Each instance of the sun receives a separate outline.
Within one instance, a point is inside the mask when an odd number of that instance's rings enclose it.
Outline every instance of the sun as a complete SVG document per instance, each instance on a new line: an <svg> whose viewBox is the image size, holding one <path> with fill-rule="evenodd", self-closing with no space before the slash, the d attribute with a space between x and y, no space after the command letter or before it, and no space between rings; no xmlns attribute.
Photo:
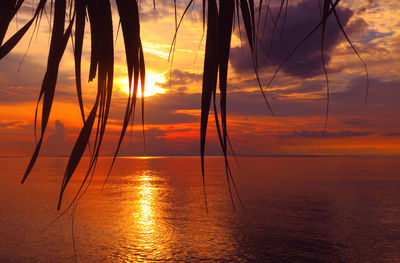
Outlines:
<svg viewBox="0 0 400 263"><path fill-rule="evenodd" d="M160 84L165 82L166 81L164 75L164 74L157 73L152 71L146 70L145 83L145 88L144 97L148 97L152 96L156 94L164 93L168 90L160 87ZM129 83L128 78L119 78L115 80L116 85L122 93L129 94ZM141 90L141 86L139 82L139 87L137 93L137 97L140 98L142 97Z"/></svg>

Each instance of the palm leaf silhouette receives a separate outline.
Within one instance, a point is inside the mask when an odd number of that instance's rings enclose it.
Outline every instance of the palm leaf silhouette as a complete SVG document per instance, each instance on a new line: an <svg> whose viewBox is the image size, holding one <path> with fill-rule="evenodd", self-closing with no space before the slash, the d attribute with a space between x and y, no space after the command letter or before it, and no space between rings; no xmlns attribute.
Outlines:
<svg viewBox="0 0 400 263"><path fill-rule="evenodd" d="M69 158L62 182L57 209L60 209L64 192L89 143L90 138L94 136L94 143L90 153L90 160L87 172L75 197L67 208L71 207L86 183L90 182L96 166L107 124L113 90L114 62L113 23L110 0L51 0L50 4L53 9L51 40L46 71L39 94L38 105L42 102L41 124L40 135L25 173L22 179L22 183L27 179L38 157L46 130L56 87L59 66L69 39L73 37L75 67L76 89L83 125ZM206 34L206 39L202 90L200 132L200 153L205 205L207 210L207 200L205 184L205 149L210 109L212 104L219 141L225 160L227 182L233 205L235 207L232 186L240 203L241 203L228 162L229 148L234 155L229 138L227 124L228 65L232 31L236 25L240 34L243 26L250 49L255 74L261 93L270 112L274 111L268 100L266 92L282 67L289 59L318 29L322 28L321 58L327 82L327 100L326 122L327 122L329 102L329 85L323 51L326 20L333 14L337 23L349 44L364 65L368 79L368 73L366 65L346 34L335 9L341 1L324 0L323 14L319 22L288 55L277 68L266 86L261 83L257 50L264 36L266 19L260 24L261 17L271 16L273 23L273 33L282 36L284 28L278 29L278 23L282 18L284 26L289 0L279 0L279 14L274 18L271 13L271 1L258 1L257 5L254 0L202 0L203 30ZM137 0L115 0L123 35L129 83L129 93L118 143L106 181L110 174L123 141L129 123L133 118L136 107L139 80L142 88L142 122L144 126L144 102L145 62L140 34L139 10ZM48 0L40 0L31 19L8 39L4 41L9 25L26 0L3 0L0 6L0 59L4 58L20 41L32 25L38 27ZM91 51L88 81L97 80L97 93L95 102L87 117L84 111L84 101L82 95L82 72L81 62L85 28L87 20L90 28ZM190 0L178 24L176 1L174 0L173 5L175 9L175 34L171 45L170 56L174 53L177 34L184 15L195 1ZM272 41L270 47L260 47L267 51L267 58L271 49ZM156 0L151 3L156 9ZM220 101L216 101L218 90ZM36 109L35 120L35 133L36 129Z"/></svg>

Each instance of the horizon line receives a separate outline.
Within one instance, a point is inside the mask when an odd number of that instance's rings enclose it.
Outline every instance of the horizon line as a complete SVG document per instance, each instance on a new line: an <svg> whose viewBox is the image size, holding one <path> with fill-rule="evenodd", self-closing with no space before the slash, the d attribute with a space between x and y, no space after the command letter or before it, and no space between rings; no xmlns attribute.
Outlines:
<svg viewBox="0 0 400 263"><path fill-rule="evenodd" d="M236 157L259 158L290 157L400 157L400 154L267 154L265 155L236 155ZM135 158L139 159L156 158L200 158L200 155L121 155L116 158ZM0 159L15 158L31 158L27 155L15 156L0 155ZM43 156L40 158L69 158L69 155L55 155L53 156ZM215 158L224 157L224 155L207 155L204 157L211 158ZM98 157L105 158L113 158L113 155L102 155ZM234 155L228 155L229 158L234 158ZM91 158L88 156L84 156L81 158Z"/></svg>

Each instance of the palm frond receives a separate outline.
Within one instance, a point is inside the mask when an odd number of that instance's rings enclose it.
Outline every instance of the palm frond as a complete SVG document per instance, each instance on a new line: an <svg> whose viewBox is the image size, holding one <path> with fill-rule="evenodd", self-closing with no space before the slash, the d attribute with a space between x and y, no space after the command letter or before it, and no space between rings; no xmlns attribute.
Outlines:
<svg viewBox="0 0 400 263"><path fill-rule="evenodd" d="M113 23L110 0L51 0L48 20L51 28L51 37L46 70L39 93L35 115L35 139L38 110L42 104L40 135L22 181L23 183L32 171L40 151L53 103L60 63L62 59L69 39L73 39L76 86L78 101L83 124L68 161L61 186L58 206L60 210L64 193L92 137L94 137L94 143L87 172L75 197L66 209L70 208L83 189L87 189L95 170L105 132L110 110L113 89L114 61ZM353 50L365 67L367 82L366 102L368 95L368 71L365 63L347 35L335 9L340 1L325 0L321 19L296 47L291 50L272 75L266 85L262 85L258 50L259 46L265 50L267 59L272 47L272 37L269 47L261 45L265 32L267 18L271 17L273 24L272 35L277 34L282 38L284 31L289 0L279 0L278 14L275 18L271 12L270 1L259 1L257 6L254 0L202 0L202 13L203 33L206 32L206 39L202 89L200 131L200 153L205 205L208 211L205 181L205 149L211 103L213 102L214 117L219 141L225 160L227 182L233 206L235 207L232 186L240 203L241 202L228 161L228 148L234 154L228 133L227 122L228 70L232 33L236 23L241 40L241 26L246 33L247 42L250 48L255 76L262 95L269 110L273 114L272 107L268 101L266 91L271 85L278 73L289 59L317 30L322 28L321 56L327 87L327 103L325 129L328 120L329 102L329 82L324 53L325 30L328 17L333 14L338 26ZM129 122L133 119L136 108L138 87L140 80L142 97L142 127L144 139L144 104L145 62L140 34L139 7L135 0L115 0L123 35L129 83L129 92L122 126L118 142L109 171L106 177L105 183L109 177L123 141ZM25 0L3 0L0 6L0 59L4 58L21 40L34 23L38 28L48 0L40 0L31 19L9 38L5 40L9 25L21 8ZM88 81L97 80L97 96L87 117L85 116L82 92L82 57L87 17L89 22L91 47ZM179 22L177 15L177 2L172 3L174 8L175 30L169 54L172 62L178 32L184 17L195 1L189 0ZM283 27L279 30L278 25L283 17ZM152 0L153 8L156 9L156 1ZM219 102L215 101L219 90ZM265 22L261 26L262 16Z"/></svg>

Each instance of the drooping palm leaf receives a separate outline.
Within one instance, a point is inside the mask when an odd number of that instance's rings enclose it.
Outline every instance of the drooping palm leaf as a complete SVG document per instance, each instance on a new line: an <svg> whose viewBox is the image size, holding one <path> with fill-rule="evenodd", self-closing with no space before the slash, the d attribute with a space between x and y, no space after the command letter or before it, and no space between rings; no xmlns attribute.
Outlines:
<svg viewBox="0 0 400 263"><path fill-rule="evenodd" d="M0 59L1 59L9 53L19 42L31 26L33 23L43 11L44 8L47 1L48 0L40 0L40 1L35 12L33 17L19 30L3 44L0 47ZM8 24L6 22L3 26L4 28L8 28ZM5 10L7 10L6 7ZM5 12L7 11L2 11Z"/></svg>
<svg viewBox="0 0 400 263"><path fill-rule="evenodd" d="M10 23L20 8L24 1L25 0L3 0L1 5L0 6L0 47L2 43L6 34L8 27Z"/></svg>
<svg viewBox="0 0 400 263"><path fill-rule="evenodd" d="M322 19L323 23L322 24L322 28L321 33L322 31L321 42L321 55L322 63L326 81L326 96L327 100L326 104L326 108L325 123L323 131L323 135L325 135L327 127L329 111L330 94L329 83L328 73L327 72L324 51L325 31L328 17L329 15L330 3L332 3L328 0L324 0L323 11Z"/></svg>
<svg viewBox="0 0 400 263"><path fill-rule="evenodd" d="M364 104L366 105L367 104L369 88L369 76L368 69L367 65L360 55L357 50L352 43L344 29L336 10L332 1L333 0L329 0L332 6L332 10L334 14L335 18L336 21L342 33L345 37L347 41L351 47L353 51L357 56L363 65L365 71L366 77L366 91L365 100Z"/></svg>
<svg viewBox="0 0 400 263"><path fill-rule="evenodd" d="M110 169L106 177L105 183L106 183L119 151L130 120L134 115L134 110L136 106L136 102L138 87L138 80L140 75L142 94L142 121L144 126L144 95L145 69L143 53L140 35L140 28L138 7L136 1L122 0L118 0L116 1L120 16L121 25L123 33L126 53L127 66L128 70L129 90L128 100L126 108L125 115L120 136Z"/></svg>
<svg viewBox="0 0 400 263"><path fill-rule="evenodd" d="M261 83L259 75L259 70L257 61L258 53L257 55L256 44L255 28L254 13L254 5L253 1L249 1L245 0L240 0L240 8L242 15L244 25L246 30L247 38L250 49L252 56L253 67L259 88L262 94L264 100L270 112L274 114Z"/></svg>
<svg viewBox="0 0 400 263"><path fill-rule="evenodd" d="M58 205L58 210L61 205L64 192L89 143L90 138L94 136L94 143L87 172L73 201L78 200L78 196L82 189L90 184L97 162L105 131L111 104L114 70L114 55L112 18L110 0L54 0L50 0L49 22L51 27L51 39L47 65L39 95L37 106L42 102L41 125L40 136L22 181L24 182L32 170L40 151L52 107L57 80L59 66L74 25L74 51L76 86L78 101L82 119L84 123L69 158L61 187ZM260 79L258 46L266 50L266 60L271 52L273 37L268 47L262 46L267 18L271 17L273 24L272 35L277 34L282 38L289 0L279 0L279 8L277 16L273 16L270 6L272 0L264 1L260 0L257 5L254 0L202 0L203 32L206 32L206 42L203 75L200 128L200 152L206 210L207 200L205 184L205 148L211 102L213 102L214 116L219 141L224 156L228 186L233 204L232 185L241 204L228 162L228 144L233 152L227 129L227 105L228 88L227 79L228 75L229 53L233 27L236 22L241 40L241 27L243 26L251 53L255 75L262 95L270 111L273 112ZM124 38L129 84L129 94L118 143L106 181L115 162L129 123L133 118L136 108L137 94L140 80L142 96L142 124L144 138L144 99L145 63L140 35L140 24L137 0L116 0L117 9ZM3 0L0 5L0 59L6 56L18 43L33 24L38 28L47 0L40 0L31 19L10 38L4 41L9 25L25 0ZM324 43L326 22L329 16L333 13L340 29L348 42L365 67L367 78L367 89L366 100L368 95L368 73L366 65L346 34L335 9L340 1L324 0L324 6L321 20L289 54L282 62L272 76L266 88L270 87L272 82L281 68L288 60L318 29L322 28L321 55L323 67L327 83L327 101L326 124L329 110L329 84L324 55ZM88 116L85 116L82 92L81 64L86 21L87 16L89 20L91 44L89 73L88 80L93 82L97 77L97 93L95 102ZM170 55L174 53L177 33L182 21L190 6L194 4L194 0L188 0L186 7L178 23L176 1L174 1L175 34L172 41ZM277 28L284 11L282 29ZM260 21L264 16L264 23L260 31ZM156 8L156 1L152 0L153 8ZM216 101L219 85L219 102ZM35 128L37 117L38 106L35 115ZM68 27L64 28L66 19ZM54 1L54 15L52 11Z"/></svg>
<svg viewBox="0 0 400 263"><path fill-rule="evenodd" d="M61 188L58 205L58 209L60 209L63 194L79 162L83 155L89 140L92 128L94 124L94 116L98 110L98 116L97 127L94 146L90 161L89 167L80 188L81 190L89 176L95 169L105 131L106 126L111 103L112 90L113 84L113 67L114 61L113 38L111 7L109 1L89 1L87 7L91 26L92 46L92 52L89 76L89 80L94 79L97 72L98 84L98 90L95 103L90 114L87 119L70 156L64 176L63 182Z"/></svg>
<svg viewBox="0 0 400 263"><path fill-rule="evenodd" d="M219 77L220 99L220 109L222 125L222 135L221 146L224 154L226 171L228 187L231 199L234 207L233 197L231 192L230 181L231 175L227 158L227 121L226 114L227 116L226 108L227 86L228 66L231 37L232 32L233 20L235 9L234 0L220 1L219 12L218 34L219 38L218 49L219 56L218 60L219 68ZM214 106L215 104L215 94L214 96ZM215 114L217 113L215 108L214 110ZM216 123L219 123L216 117Z"/></svg>
<svg viewBox="0 0 400 263"><path fill-rule="evenodd" d="M84 40L85 22L87 3L88 0L75 0L76 17L75 32L75 44L74 49L75 69L76 87L79 105L81 113L82 119L85 122L85 118L84 109L82 95L81 72L81 62L83 42Z"/></svg>
<svg viewBox="0 0 400 263"><path fill-rule="evenodd" d="M201 109L201 117L200 144L202 173L204 197L205 197L205 203L206 211L208 211L207 204L207 198L205 184L205 162L204 164L205 150L206 134L207 130L208 120L209 113L212 95L216 87L217 81L218 64L217 55L218 39L217 41L218 26L217 24L218 20L218 16L217 5L215 0L208 1L207 14L207 25L206 46L204 63L203 74L202 94Z"/></svg>
<svg viewBox="0 0 400 263"><path fill-rule="evenodd" d="M42 97L43 99L42 110L41 133L39 141L36 146L34 153L30 161L22 180L23 183L30 173L35 163L39 153L47 126L50 114L54 96L58 73L58 69L72 30L73 21L72 19L65 33L64 32L64 26L66 2L65 0L57 0L55 3L55 10L53 27L47 66L47 69L43 80L38 103Z"/></svg>

